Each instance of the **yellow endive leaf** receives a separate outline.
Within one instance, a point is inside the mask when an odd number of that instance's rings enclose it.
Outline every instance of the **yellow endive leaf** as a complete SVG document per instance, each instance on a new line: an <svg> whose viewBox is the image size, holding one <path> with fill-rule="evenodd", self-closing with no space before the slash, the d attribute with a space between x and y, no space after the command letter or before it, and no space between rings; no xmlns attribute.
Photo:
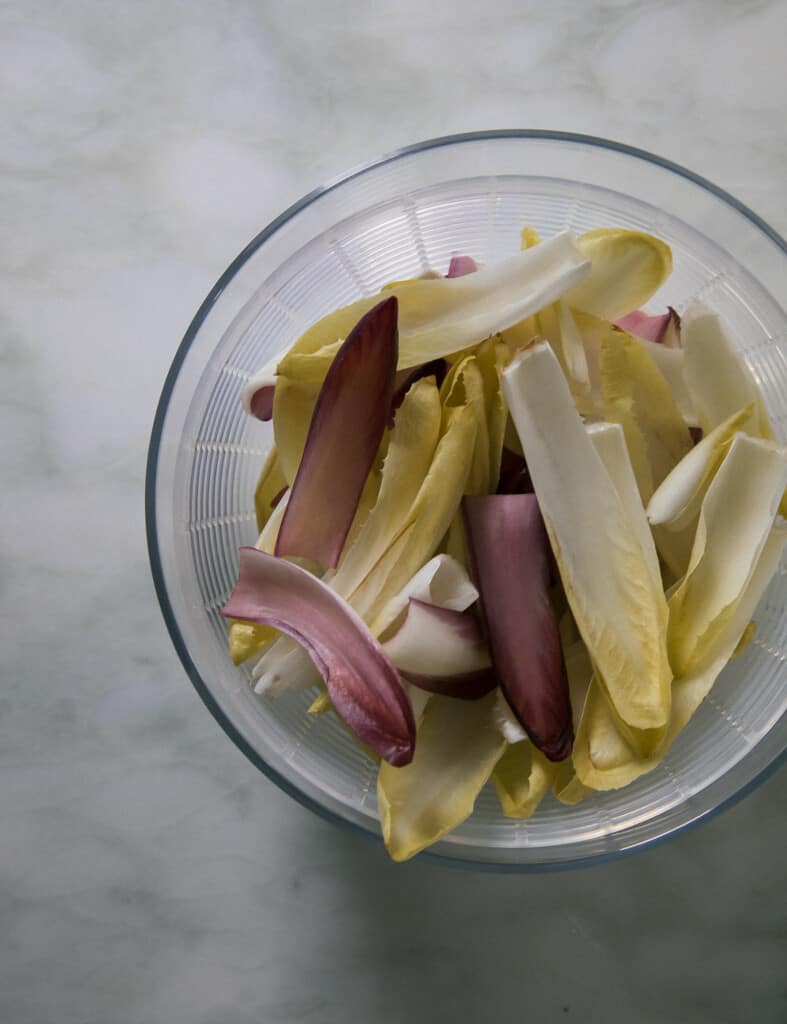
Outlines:
<svg viewBox="0 0 787 1024"><path fill-rule="evenodd" d="M588 232L577 239L578 246L591 263L591 270L584 280L563 295L564 301L571 307L611 321L643 306L666 280L672 269L672 256L669 246L658 238L642 232L618 228L602 228Z"/></svg>
<svg viewBox="0 0 787 1024"><path fill-rule="evenodd" d="M508 410L502 390L501 374L510 361L510 355L506 345L494 336L481 344L477 349L476 358L483 380L489 450L488 460L489 468L488 491L494 492L499 481L500 469Z"/></svg>
<svg viewBox="0 0 787 1024"><path fill-rule="evenodd" d="M669 600L670 620L668 634L670 660L677 677L696 672L712 658L719 634L724 631L751 579L772 526L787 479L787 448L739 433L735 437L703 500L688 572Z"/></svg>
<svg viewBox="0 0 787 1024"><path fill-rule="evenodd" d="M279 635L277 631L269 626L232 619L229 624L229 648L230 656L234 664L239 665L255 655L259 654L267 645L275 640Z"/></svg>
<svg viewBox="0 0 787 1024"><path fill-rule="evenodd" d="M307 714L317 715L321 715L333 709L333 705L326 688L322 690L309 706L307 710Z"/></svg>
<svg viewBox="0 0 787 1024"><path fill-rule="evenodd" d="M633 468L643 502L649 501L653 491L692 448L692 440L685 422L672 396L669 386L650 355L631 335L610 328L601 339L600 360L600 381L605 418L622 426L631 457Z"/></svg>
<svg viewBox="0 0 787 1024"><path fill-rule="evenodd" d="M666 616L664 592L655 582L625 508L577 412L553 350L544 343L518 355L503 374L505 394L525 452L531 476L569 605L590 655L602 674L622 718L638 728L660 727L668 720L672 673L668 662L664 624Z"/></svg>
<svg viewBox="0 0 787 1024"><path fill-rule="evenodd" d="M530 741L526 740L507 747L492 773L492 778L504 815L516 819L526 819L533 814L557 777L559 765L550 761Z"/></svg>
<svg viewBox="0 0 787 1024"><path fill-rule="evenodd" d="M593 790L582 783L577 776L572 757L569 757L558 765L558 772L553 785L553 793L558 800L565 805L574 806L593 794Z"/></svg>
<svg viewBox="0 0 787 1024"><path fill-rule="evenodd" d="M520 252L497 263L481 267L475 273L456 278L421 279L389 287L385 294L395 294L399 301L399 370L451 354L515 324L557 298L570 286L581 281L589 269L589 263L578 250L573 235L563 232L531 249ZM293 345L290 353L313 353L346 337L361 317L381 299L379 294L358 301L328 315L309 328Z"/></svg>
<svg viewBox="0 0 787 1024"><path fill-rule="evenodd" d="M273 501L280 496L282 491L286 488L287 483L279 462L276 446L272 445L268 453L255 490L254 498L257 526L260 532L264 527L273 510Z"/></svg>
<svg viewBox="0 0 787 1024"><path fill-rule="evenodd" d="M777 568L787 537L787 528L777 527L770 532L749 583L734 609L719 632L704 664L696 670L674 680L669 722L664 736L651 756L644 757L637 753L620 733L616 718L597 682L592 683L586 712L578 730L572 755L578 779L591 789L604 790L620 788L656 767L711 689L716 679L745 638L753 614L769 582Z"/></svg>
<svg viewBox="0 0 787 1024"><path fill-rule="evenodd" d="M275 441L282 471L289 485L293 483L299 467L320 385L303 384L283 374L278 374L276 381L273 406L273 421Z"/></svg>
<svg viewBox="0 0 787 1024"><path fill-rule="evenodd" d="M530 226L526 226L522 228L520 239L520 247L522 250L526 250L540 243L541 239L539 234L536 229Z"/></svg>
<svg viewBox="0 0 787 1024"><path fill-rule="evenodd" d="M466 407L471 409L476 422L475 441L464 493L474 495L489 493L490 477L489 455L490 447L485 396L484 380L475 355L465 358L451 368L444 382L441 390L445 417L452 409Z"/></svg>
<svg viewBox="0 0 787 1024"><path fill-rule="evenodd" d="M389 438L377 499L353 541L346 547L330 585L340 594L351 601L355 592L409 521L408 516L432 464L440 436L442 412L438 391L432 378L423 378L411 387L397 413Z"/></svg>
<svg viewBox="0 0 787 1024"><path fill-rule="evenodd" d="M459 506L469 471L474 448L477 422L473 408L465 407L447 410L449 415L431 465L402 527L399 550L384 574L370 573L364 608L358 610L372 625L372 631L378 636L387 624L379 615L387 604L436 551Z"/></svg>
<svg viewBox="0 0 787 1024"><path fill-rule="evenodd" d="M505 748L505 741L499 731L493 713L495 694L491 693L480 700L464 701L433 695L427 704L418 729L413 761L405 767L394 768L385 762L381 763L378 779L378 803L384 840L390 856L396 861L407 860L455 828L471 814L478 794L489 779Z"/></svg>

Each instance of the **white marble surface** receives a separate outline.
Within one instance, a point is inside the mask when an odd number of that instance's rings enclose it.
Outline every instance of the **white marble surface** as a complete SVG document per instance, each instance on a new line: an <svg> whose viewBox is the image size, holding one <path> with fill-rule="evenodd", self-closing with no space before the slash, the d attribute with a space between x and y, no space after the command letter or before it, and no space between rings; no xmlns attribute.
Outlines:
<svg viewBox="0 0 787 1024"><path fill-rule="evenodd" d="M406 1021L670 1022L777 1024L785 1019L785 771L722 817L666 845L616 864L573 873L525 877L471 875L419 863L393 867L378 849L315 818L268 784L226 739L190 687L162 625L150 582L143 533L143 464L151 420L165 370L190 316L220 271L257 230L303 192L353 164L417 139L455 131L506 126L561 128L607 135L660 152L715 180L787 233L784 112L787 7L779 0L687 0L683 2L455 0L439 6L418 0L104 3L7 0L0 5L0 334L2 397L0 795L0 1021L88 1024Z"/></svg>

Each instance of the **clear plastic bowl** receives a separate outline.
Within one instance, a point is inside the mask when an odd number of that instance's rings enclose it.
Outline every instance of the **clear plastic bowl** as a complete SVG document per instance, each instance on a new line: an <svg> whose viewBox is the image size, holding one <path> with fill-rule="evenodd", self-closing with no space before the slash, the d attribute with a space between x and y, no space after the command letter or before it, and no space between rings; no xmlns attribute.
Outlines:
<svg viewBox="0 0 787 1024"><path fill-rule="evenodd" d="M290 343L320 316L393 280L418 274L428 267L443 271L456 251L490 263L518 250L521 226L531 224L543 235L617 225L651 231L672 245L675 270L651 307L682 306L696 294L722 314L765 395L777 434L784 441L787 418L787 245L776 233L737 201L706 181L658 157L604 140L539 131L508 131L436 139L401 151L344 176L303 198L259 234L227 269L204 302L184 338L164 385L150 444L146 504L150 560L162 611L180 658L202 698L231 738L262 771L298 800L331 820L378 836L375 769L332 716L307 716L309 693L292 694L277 701L254 696L246 669L233 667L227 653L226 626L218 614L235 580L238 547L256 541L252 491L272 437L269 425L250 420L241 411L238 392L250 373ZM489 787L479 797L474 815L427 854L455 863L512 870L586 863L644 846L710 814L750 789L782 756L786 746L787 573L783 565L757 611L758 635L741 657L731 663L658 769L622 790L596 796L571 809L549 797L530 821L505 820Z"/></svg>

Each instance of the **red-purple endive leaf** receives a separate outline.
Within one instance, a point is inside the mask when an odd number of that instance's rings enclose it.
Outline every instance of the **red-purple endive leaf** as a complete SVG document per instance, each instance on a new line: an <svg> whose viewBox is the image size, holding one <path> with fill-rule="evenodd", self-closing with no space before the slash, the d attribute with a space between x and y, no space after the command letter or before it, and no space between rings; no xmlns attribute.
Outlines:
<svg viewBox="0 0 787 1024"><path fill-rule="evenodd" d="M303 453L277 539L275 554L306 557L329 567L336 567L388 420L398 356L397 299L392 295L364 315L341 346L329 369L315 405Z"/></svg>
<svg viewBox="0 0 787 1024"><path fill-rule="evenodd" d="M262 421L270 421L273 413L273 406L275 389L275 385L264 385L253 394L250 400L250 411L253 416Z"/></svg>
<svg viewBox="0 0 787 1024"><path fill-rule="evenodd" d="M393 766L401 766L412 761L415 739L415 722L410 702L398 673L390 658L362 620L347 602L316 577L290 562L266 554L254 548L240 548L240 564L238 582L221 614L228 617L270 625L291 637L305 649L324 681L335 710L359 738Z"/></svg>
<svg viewBox="0 0 787 1024"><path fill-rule="evenodd" d="M666 314L650 315L641 310L636 310L614 321L615 326L619 327L638 338L662 344L668 347L677 348L681 347L681 318L674 308L668 307Z"/></svg>
<svg viewBox="0 0 787 1024"><path fill-rule="evenodd" d="M394 381L394 386L388 423L389 428L393 426L396 412L401 405L411 386L421 379L431 376L435 376L437 389L441 387L448 370L448 364L445 359L440 358L412 367L397 371Z"/></svg>
<svg viewBox="0 0 787 1024"><path fill-rule="evenodd" d="M473 609L455 612L411 597L404 618L394 634L382 644L393 663L406 679L415 685L430 692L466 699L478 699L496 687L497 683L479 621Z"/></svg>
<svg viewBox="0 0 787 1024"><path fill-rule="evenodd" d="M465 496L463 500L463 512L469 551L486 624L491 655L504 695L534 744L551 760L558 761L570 755L573 743L572 714L567 680L556 618L549 599L550 579L550 550L547 536L535 494Z"/></svg>
<svg viewBox="0 0 787 1024"><path fill-rule="evenodd" d="M475 272L479 269L476 261L470 256L456 255L451 257L449 268L445 278L458 278Z"/></svg>

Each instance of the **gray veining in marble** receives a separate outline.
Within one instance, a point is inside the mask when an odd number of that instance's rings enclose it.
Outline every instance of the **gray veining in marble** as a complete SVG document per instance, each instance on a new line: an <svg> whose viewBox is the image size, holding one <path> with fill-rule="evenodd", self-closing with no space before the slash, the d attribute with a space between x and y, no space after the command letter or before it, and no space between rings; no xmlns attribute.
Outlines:
<svg viewBox="0 0 787 1024"><path fill-rule="evenodd" d="M218 273L256 231L302 193L357 162L419 139L455 131L508 126L559 128L608 135L664 154L717 181L787 233L784 111L787 8L780 0L688 0L684 2L457 0L439 6L414 0L106 3L8 0L0 5L0 387L2 397L0 590L0 1021L12 1024L230 1024L355 1021L508 1022L779 1024L787 1018L785 980L785 771L722 817L670 843L616 864L573 873L524 877L472 875L419 863L396 867L374 846L316 819L266 782L221 733L196 696L170 647L148 579L141 500L146 442L161 382L184 327Z"/></svg>

